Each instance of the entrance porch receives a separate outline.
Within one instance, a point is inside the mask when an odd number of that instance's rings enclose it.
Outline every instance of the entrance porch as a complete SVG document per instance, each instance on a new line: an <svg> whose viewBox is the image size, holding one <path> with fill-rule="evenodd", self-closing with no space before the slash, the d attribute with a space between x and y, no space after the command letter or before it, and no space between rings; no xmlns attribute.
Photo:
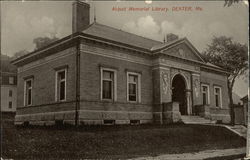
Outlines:
<svg viewBox="0 0 250 160"><path fill-rule="evenodd" d="M163 68L158 68L153 70L154 82L154 103L155 101L154 110L154 121L157 123L175 123L181 121L181 116L190 116L195 114L195 110L194 106L201 104L200 95L200 76L198 72L196 73L180 69L174 68L165 68L161 67Z"/></svg>

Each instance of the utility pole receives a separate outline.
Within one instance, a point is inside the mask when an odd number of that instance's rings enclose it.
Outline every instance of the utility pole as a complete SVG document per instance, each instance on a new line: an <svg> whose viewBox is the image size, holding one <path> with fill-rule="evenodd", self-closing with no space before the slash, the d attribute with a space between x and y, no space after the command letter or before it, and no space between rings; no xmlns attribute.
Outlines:
<svg viewBox="0 0 250 160"><path fill-rule="evenodd" d="M247 104L248 102L247 107L248 108L247 111L248 120L247 125L247 133L246 140L247 138L246 153L246 158L245 156L244 160L250 160L250 109L249 111L250 107L249 101L250 103L249 96L249 92L248 95L248 100Z"/></svg>

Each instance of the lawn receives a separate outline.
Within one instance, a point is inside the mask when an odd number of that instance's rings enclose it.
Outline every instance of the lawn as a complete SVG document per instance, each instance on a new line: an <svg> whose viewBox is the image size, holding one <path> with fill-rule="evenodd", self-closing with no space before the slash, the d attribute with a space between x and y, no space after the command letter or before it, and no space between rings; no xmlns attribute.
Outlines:
<svg viewBox="0 0 250 160"><path fill-rule="evenodd" d="M100 126L82 127L77 129L73 127L60 128L56 127L31 127L27 128L19 127L15 127L11 121L2 121L3 128L2 141L2 152L3 158L26 159L46 159L50 158L63 159L83 158L98 159L121 159L138 157L143 156L154 156L162 154L171 154L178 153L195 152L210 149L221 149L243 147L245 146L245 140L230 132L224 128L198 125L185 125L181 124L177 125L159 125L121 126Z"/></svg>

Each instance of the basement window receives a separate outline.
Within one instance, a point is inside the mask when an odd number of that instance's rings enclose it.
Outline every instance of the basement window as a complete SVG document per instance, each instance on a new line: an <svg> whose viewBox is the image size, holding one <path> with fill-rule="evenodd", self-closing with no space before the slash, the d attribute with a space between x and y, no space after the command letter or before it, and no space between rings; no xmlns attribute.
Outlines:
<svg viewBox="0 0 250 160"><path fill-rule="evenodd" d="M140 120L130 120L130 124L133 125L139 125L140 124Z"/></svg>
<svg viewBox="0 0 250 160"><path fill-rule="evenodd" d="M107 125L114 125L115 124L115 120L103 120L104 124Z"/></svg>

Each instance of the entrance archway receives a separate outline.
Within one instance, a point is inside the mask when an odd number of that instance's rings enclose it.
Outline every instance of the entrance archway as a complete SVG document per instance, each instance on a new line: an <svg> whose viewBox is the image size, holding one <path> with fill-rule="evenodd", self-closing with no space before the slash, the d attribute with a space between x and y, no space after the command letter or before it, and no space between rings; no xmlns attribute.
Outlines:
<svg viewBox="0 0 250 160"><path fill-rule="evenodd" d="M179 108L181 115L187 115L188 113L187 108L186 91L185 93L186 89L186 85L185 80L183 76L179 74L178 74L176 75L175 75L172 81L172 102L179 102Z"/></svg>

